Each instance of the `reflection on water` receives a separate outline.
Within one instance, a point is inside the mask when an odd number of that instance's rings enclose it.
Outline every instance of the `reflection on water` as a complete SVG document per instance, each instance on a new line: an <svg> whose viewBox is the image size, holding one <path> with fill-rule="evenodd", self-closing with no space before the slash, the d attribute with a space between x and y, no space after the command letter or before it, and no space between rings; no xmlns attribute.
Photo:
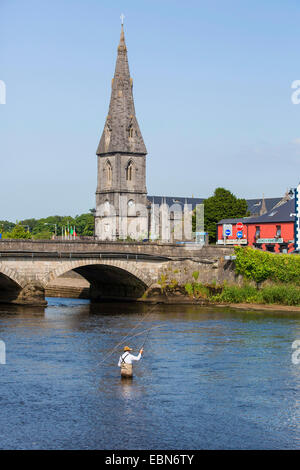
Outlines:
<svg viewBox="0 0 300 470"><path fill-rule="evenodd" d="M300 367L291 363L291 343L300 337L300 319L296 313L246 312L208 307L158 305L154 308L144 304L100 304L90 305L88 301L69 299L50 299L47 309L10 306L0 306L0 339L6 342L7 364L0 367L0 449L163 449L298 448L300 441L300 402L299 397ZM151 330L146 344L143 359L134 365L134 379L121 379L117 363L121 350L117 349L105 362L100 362L130 330L135 328L134 333L158 324L160 328ZM145 334L127 340L137 353L145 339ZM150 308L154 311L136 328Z"/></svg>

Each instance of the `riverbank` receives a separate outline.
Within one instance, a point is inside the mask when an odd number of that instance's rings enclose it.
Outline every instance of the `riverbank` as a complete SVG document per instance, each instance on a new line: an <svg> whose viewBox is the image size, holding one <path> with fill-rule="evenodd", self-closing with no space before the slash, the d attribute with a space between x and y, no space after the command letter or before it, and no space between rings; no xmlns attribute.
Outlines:
<svg viewBox="0 0 300 470"><path fill-rule="evenodd" d="M194 282L185 287L176 286L163 288L159 285L152 287L150 296L146 295L136 301L143 303L156 304L213 306L222 308L227 307L242 310L259 310L268 311L273 310L290 312L288 311L300 312L300 301L297 306L297 300L299 288L294 286L276 285L266 286L259 290L253 286L248 285L240 286L207 286ZM90 299L89 282L76 272L69 272L53 281L46 287L46 297L70 298L79 299ZM281 302L287 303L276 303L275 299L281 299ZM259 302L259 300L264 298L265 302ZM257 302L250 300L255 298L258 300ZM123 301L128 301L128 299L123 299Z"/></svg>
<svg viewBox="0 0 300 470"><path fill-rule="evenodd" d="M198 300L186 298L177 299L167 298L162 299L139 299L136 301L143 303L148 303L153 305L157 304L172 305L196 305L205 307L228 308L242 310L253 310L258 311L262 310L266 311L295 312L300 312L300 306L295 306L276 304L267 304L245 303L218 303L210 301Z"/></svg>
<svg viewBox="0 0 300 470"><path fill-rule="evenodd" d="M253 310L257 311L258 310L270 311L287 312L299 312L300 314L300 306L292 306L276 304L252 304L242 303L240 304L214 304L215 307L229 307L234 309L245 310L250 311L248 310Z"/></svg>

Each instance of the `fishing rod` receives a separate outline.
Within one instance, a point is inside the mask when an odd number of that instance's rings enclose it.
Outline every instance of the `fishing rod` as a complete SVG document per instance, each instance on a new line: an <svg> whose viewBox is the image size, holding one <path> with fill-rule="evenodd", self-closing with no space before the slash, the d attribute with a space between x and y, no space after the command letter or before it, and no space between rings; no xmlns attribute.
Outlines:
<svg viewBox="0 0 300 470"><path fill-rule="evenodd" d="M155 307L154 305L153 307L144 317L137 325L130 330L129 334L128 334L122 338L120 342L111 350L112 351L105 356L104 356L103 360L98 363L95 367L97 367L107 360L115 351L123 342L124 344L124 340L130 337L131 336L130 333L136 329L152 312L153 314L153 310Z"/></svg>
<svg viewBox="0 0 300 470"><path fill-rule="evenodd" d="M140 332L136 334L129 337L131 339L141 335L149 331L150 330L158 328L160 328L164 325L156 325L158 326L153 326L144 330L143 330Z"/></svg>
<svg viewBox="0 0 300 470"><path fill-rule="evenodd" d="M149 328L148 332L142 345L141 349L143 349L144 346L149 336L151 329L152 329L154 328Z"/></svg>

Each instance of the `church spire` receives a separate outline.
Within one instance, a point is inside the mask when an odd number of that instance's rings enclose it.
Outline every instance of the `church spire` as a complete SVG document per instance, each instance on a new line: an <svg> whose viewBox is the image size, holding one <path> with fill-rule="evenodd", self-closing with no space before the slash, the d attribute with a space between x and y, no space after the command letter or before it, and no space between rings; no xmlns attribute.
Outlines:
<svg viewBox="0 0 300 470"><path fill-rule="evenodd" d="M259 215L261 216L267 213L267 209L264 195L263 193L262 204L260 210L260 211Z"/></svg>
<svg viewBox="0 0 300 470"><path fill-rule="evenodd" d="M125 39L124 30L122 20L121 32L114 77L112 81L112 86L109 110L107 118L97 151L97 155L102 155L114 153L147 154L147 152L139 126L136 118L132 88L132 80L130 76Z"/></svg>

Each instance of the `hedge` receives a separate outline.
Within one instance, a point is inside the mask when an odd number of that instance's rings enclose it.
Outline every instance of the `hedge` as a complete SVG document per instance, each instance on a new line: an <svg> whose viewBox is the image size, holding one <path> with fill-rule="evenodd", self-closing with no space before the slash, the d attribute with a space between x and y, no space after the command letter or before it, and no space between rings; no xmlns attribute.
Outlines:
<svg viewBox="0 0 300 470"><path fill-rule="evenodd" d="M258 284L266 280L270 280L274 282L287 283L293 283L300 286L300 255L280 254L276 254L254 249L249 247L235 247L236 261L235 259L236 273L241 275L246 279L255 281Z"/></svg>

